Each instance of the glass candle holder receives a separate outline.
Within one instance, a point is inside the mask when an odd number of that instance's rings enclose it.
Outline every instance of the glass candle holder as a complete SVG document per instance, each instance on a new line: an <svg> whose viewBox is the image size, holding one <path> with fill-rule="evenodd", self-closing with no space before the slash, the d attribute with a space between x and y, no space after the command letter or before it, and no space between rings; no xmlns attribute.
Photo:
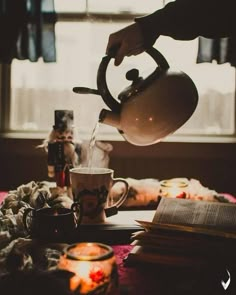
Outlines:
<svg viewBox="0 0 236 295"><path fill-rule="evenodd" d="M93 295L91 294L101 295L110 294L108 295L116 294L118 287L118 274L116 261L113 250L110 246L104 244L98 243L90 243L85 242L81 243L73 244L64 249L63 253L60 258L58 264L58 268L61 269L67 270L75 274L70 281L70 290L76 294L86 294Z"/></svg>
<svg viewBox="0 0 236 295"><path fill-rule="evenodd" d="M177 198L188 198L188 181L183 179L179 179L178 178L174 179L164 180L160 182L160 196L164 197Z"/></svg>

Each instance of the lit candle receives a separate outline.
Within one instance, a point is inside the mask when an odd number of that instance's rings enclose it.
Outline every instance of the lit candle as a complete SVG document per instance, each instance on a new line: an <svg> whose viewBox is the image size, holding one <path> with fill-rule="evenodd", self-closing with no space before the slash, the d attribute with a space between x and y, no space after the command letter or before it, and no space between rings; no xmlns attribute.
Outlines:
<svg viewBox="0 0 236 295"><path fill-rule="evenodd" d="M188 181L178 178L173 178L175 179L164 180L160 182L160 195L164 197L179 198L188 198Z"/></svg>
<svg viewBox="0 0 236 295"><path fill-rule="evenodd" d="M70 290L76 293L77 292L80 294L87 294L91 292L96 292L96 294L114 294L116 289L118 288L118 275L116 262L114 254L112 249L110 246L99 243L80 243L71 245L65 249L63 254L60 258L58 265L58 269L64 269L74 273L75 275L71 278L70 283Z"/></svg>

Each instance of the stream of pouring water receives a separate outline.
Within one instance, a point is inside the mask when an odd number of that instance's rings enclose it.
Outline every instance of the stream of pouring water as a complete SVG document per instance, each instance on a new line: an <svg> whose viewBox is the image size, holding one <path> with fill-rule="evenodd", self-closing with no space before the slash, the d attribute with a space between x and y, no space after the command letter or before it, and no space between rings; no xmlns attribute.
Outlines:
<svg viewBox="0 0 236 295"><path fill-rule="evenodd" d="M91 138L89 143L88 160L88 164L89 172L91 175L91 171L93 159L94 149L96 140L96 136L99 128L99 122L97 122L92 132Z"/></svg>

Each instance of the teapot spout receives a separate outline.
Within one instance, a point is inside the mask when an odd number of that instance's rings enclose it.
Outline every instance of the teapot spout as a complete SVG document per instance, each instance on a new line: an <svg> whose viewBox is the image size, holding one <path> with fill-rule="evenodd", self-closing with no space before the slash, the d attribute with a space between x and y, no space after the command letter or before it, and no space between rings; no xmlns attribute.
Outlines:
<svg viewBox="0 0 236 295"><path fill-rule="evenodd" d="M119 113L115 113L111 111L104 109L102 109L99 115L99 122L103 123L104 124L109 125L118 129L119 131L120 129L120 115Z"/></svg>

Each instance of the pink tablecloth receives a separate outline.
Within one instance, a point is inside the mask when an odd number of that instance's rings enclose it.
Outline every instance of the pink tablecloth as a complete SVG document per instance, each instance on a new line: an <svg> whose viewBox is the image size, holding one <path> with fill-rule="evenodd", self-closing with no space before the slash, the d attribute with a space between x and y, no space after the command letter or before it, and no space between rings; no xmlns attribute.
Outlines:
<svg viewBox="0 0 236 295"><path fill-rule="evenodd" d="M4 199L7 195L7 192L0 192L0 205Z"/></svg>

